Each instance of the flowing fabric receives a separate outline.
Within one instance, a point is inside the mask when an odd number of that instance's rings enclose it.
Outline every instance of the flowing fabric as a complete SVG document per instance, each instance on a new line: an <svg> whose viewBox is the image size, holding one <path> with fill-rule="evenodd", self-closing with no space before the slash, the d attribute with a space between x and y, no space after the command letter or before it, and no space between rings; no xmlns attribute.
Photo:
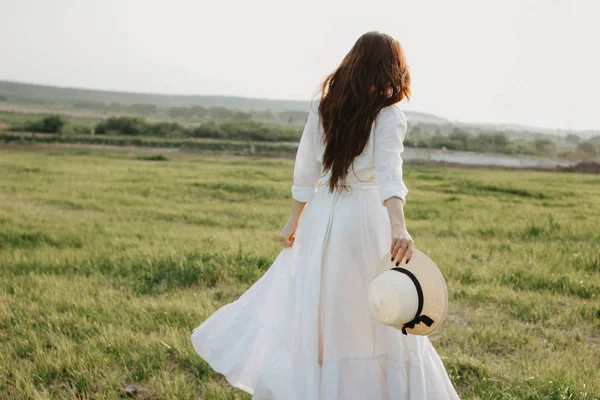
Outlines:
<svg viewBox="0 0 600 400"><path fill-rule="evenodd" d="M326 181L329 174L321 174L322 132L316 110L311 111L297 153L292 197L308 203L301 217L293 246L282 250L264 275L235 301L221 307L192 332L191 341L198 354L216 371L224 375L230 384L253 395L253 399L288 400L430 400L459 399L441 360L427 336L404 335L397 329L380 324L369 313L366 301L367 287L376 274L375 265L390 248L390 221L382 201L394 195L406 200L407 189L402 181L402 141L406 132L406 122L399 108L392 106L381 111L375 123L365 150L355 161L355 168L346 181L346 190L329 193L326 183L317 187L319 180Z"/></svg>

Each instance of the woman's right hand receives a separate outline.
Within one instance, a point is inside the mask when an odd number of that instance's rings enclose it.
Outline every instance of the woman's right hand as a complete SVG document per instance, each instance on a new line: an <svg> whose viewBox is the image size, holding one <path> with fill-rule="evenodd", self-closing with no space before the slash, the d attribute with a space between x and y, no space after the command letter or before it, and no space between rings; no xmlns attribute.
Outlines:
<svg viewBox="0 0 600 400"><path fill-rule="evenodd" d="M392 237L391 240L391 247L390 251L391 255L391 260L396 262L396 267L404 260L405 264L409 262L413 255L414 246L414 242L407 230L403 210L403 200L397 196L393 196L384 201L384 205L387 209L390 220Z"/></svg>
<svg viewBox="0 0 600 400"><path fill-rule="evenodd" d="M414 248L414 242L412 238L405 227L401 227L397 228L392 227L391 261L396 261L396 267L403 261L407 264L412 257Z"/></svg>
<svg viewBox="0 0 600 400"><path fill-rule="evenodd" d="M296 232L298 222L290 218L282 230L279 235L279 240L282 247L286 248L292 246L295 238L295 230Z"/></svg>

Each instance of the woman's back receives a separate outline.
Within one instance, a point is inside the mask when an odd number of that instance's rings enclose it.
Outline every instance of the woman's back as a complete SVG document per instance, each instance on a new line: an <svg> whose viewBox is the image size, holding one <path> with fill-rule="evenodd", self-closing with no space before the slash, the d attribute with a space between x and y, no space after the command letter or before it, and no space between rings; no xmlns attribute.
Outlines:
<svg viewBox="0 0 600 400"><path fill-rule="evenodd" d="M408 190L402 180L402 161L401 154L404 149L403 143L407 130L407 122L404 114L399 105L395 104L383 108L376 117L371 127L369 138L362 152L355 157L346 177L345 184L350 185L360 182L377 183L380 188L381 202L392 196L398 196L405 201ZM314 190L316 180L321 180L321 185L325 184L331 176L331 171L324 171L323 164L323 157L325 149L324 136L324 130L318 111L318 102L313 102L299 147L295 168L295 184L292 190L293 194L304 191L307 195ZM299 195L306 200L311 197Z"/></svg>

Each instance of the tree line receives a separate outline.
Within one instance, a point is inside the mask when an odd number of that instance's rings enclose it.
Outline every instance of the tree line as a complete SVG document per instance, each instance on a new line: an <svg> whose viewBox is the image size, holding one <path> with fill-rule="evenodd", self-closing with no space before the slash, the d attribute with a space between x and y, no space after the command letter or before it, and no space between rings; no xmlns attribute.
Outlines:
<svg viewBox="0 0 600 400"><path fill-rule="evenodd" d="M196 126L185 126L177 122L157 122L153 123L139 117L110 117L95 124L91 129L86 126L76 125L67 121L61 115L50 115L36 120L26 121L22 123L14 123L8 127L8 131L17 132L32 132L37 133L114 135L169 138L203 138L271 142L298 142L302 132L302 127L277 125L251 121L225 121L221 122L209 121Z"/></svg>
<svg viewBox="0 0 600 400"><path fill-rule="evenodd" d="M137 103L130 105L116 102L106 103L95 101L79 101L73 104L74 108L89 110L106 114L109 113L119 113L132 114L144 116L164 115L174 119L188 120L193 119L200 120L204 119L238 121L248 121L252 120L293 124L300 124L305 122L308 116L308 112L291 110L279 112L273 112L269 110L261 111L251 111L247 112L220 106L206 107L198 105L194 105L187 107L181 106L161 108L153 104Z"/></svg>
<svg viewBox="0 0 600 400"><path fill-rule="evenodd" d="M93 127L76 125L59 115L50 115L39 119L12 124L8 127L8 131L23 132L52 133L65 135L88 135L92 133L96 135L115 136L169 138L174 139L201 138L220 139L234 141L273 142L298 142L302 133L302 127L271 124L247 120L218 122L210 120L199 125L187 126L177 122L151 122L139 117L111 117L96 123ZM418 128L410 128L404 143L406 147L411 147L511 154L525 154L555 156L558 151L555 143L551 140L538 138L531 141L519 140L510 140L504 132L468 133L456 128L446 135L437 132L432 135L426 135ZM600 140L596 141L592 140L577 140L576 151L594 157L600 155Z"/></svg>

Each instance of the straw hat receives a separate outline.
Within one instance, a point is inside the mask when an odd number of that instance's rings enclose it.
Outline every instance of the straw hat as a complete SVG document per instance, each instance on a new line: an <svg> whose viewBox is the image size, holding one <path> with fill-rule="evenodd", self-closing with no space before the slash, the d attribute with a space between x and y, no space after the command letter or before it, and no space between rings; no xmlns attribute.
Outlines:
<svg viewBox="0 0 600 400"><path fill-rule="evenodd" d="M383 257L377 266L377 275L369 285L367 299L369 309L376 320L382 323L402 330L403 334L427 335L436 330L444 319L447 312L448 302L446 283L442 274L435 263L426 255L420 251L415 249L411 260L407 263L402 263L397 267L388 254Z"/></svg>

